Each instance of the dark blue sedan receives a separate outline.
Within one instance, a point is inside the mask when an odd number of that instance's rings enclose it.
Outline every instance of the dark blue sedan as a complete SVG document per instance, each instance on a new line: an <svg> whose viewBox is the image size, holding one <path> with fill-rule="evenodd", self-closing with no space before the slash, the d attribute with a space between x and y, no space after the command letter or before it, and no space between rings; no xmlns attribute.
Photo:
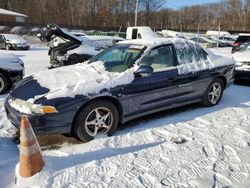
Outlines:
<svg viewBox="0 0 250 188"><path fill-rule="evenodd" d="M123 41L93 57L89 62L79 64L50 70L40 73L24 79L16 84L8 96L5 103L7 115L11 122L18 128L20 124L20 118L22 114L26 114L30 120L34 129L37 134L63 134L65 133L74 134L83 141L87 142L95 138L97 134L105 133L110 136L115 132L117 125L142 116L168 109L194 103L200 102L205 106L212 106L218 104L223 94L224 89L232 83L234 74L235 64L234 59L224 56L216 55L204 49L197 43L182 39L175 39L153 38L149 40L139 40Z"/></svg>

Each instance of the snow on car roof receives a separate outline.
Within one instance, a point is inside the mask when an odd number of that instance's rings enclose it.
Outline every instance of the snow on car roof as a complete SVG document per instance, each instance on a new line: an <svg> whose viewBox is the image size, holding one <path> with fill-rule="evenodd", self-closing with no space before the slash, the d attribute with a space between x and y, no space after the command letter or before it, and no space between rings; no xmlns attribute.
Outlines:
<svg viewBox="0 0 250 188"><path fill-rule="evenodd" d="M170 44L175 42L179 39L175 38L165 38L155 37L151 37L153 38L145 39L137 39L121 41L117 44L130 44L143 45L148 47L157 45L166 44Z"/></svg>
<svg viewBox="0 0 250 188"><path fill-rule="evenodd" d="M22 38L18 35L12 34L11 34L2 34L7 40L18 39Z"/></svg>

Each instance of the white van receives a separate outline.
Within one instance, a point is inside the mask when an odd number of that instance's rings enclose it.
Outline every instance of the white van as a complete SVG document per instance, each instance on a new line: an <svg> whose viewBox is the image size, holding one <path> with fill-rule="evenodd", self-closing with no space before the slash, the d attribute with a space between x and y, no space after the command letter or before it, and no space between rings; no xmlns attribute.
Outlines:
<svg viewBox="0 0 250 188"><path fill-rule="evenodd" d="M206 33L206 35L212 35L219 36L217 35L224 36L231 36L231 34L229 32L225 31L219 31L221 32L217 31L208 30Z"/></svg>
<svg viewBox="0 0 250 188"><path fill-rule="evenodd" d="M126 33L126 39L130 40L133 39L143 39L148 38L157 37L157 34L155 32L154 33L150 27L142 26L140 27L128 27Z"/></svg>

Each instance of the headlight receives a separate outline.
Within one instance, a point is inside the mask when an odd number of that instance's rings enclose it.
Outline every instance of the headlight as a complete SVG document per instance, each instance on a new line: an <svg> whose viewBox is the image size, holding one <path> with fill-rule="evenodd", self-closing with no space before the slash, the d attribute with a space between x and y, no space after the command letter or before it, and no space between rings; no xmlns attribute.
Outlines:
<svg viewBox="0 0 250 188"><path fill-rule="evenodd" d="M55 107L51 106L45 106L37 104L34 104L30 102L19 99L9 99L9 101L8 101L11 107L12 107L18 111L22 113L29 114L42 114L53 113L57 113L57 111Z"/></svg>

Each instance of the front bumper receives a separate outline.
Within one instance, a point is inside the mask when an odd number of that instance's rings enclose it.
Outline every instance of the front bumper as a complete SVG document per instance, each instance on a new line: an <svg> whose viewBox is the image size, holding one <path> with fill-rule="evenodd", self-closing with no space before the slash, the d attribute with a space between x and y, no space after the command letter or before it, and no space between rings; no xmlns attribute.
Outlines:
<svg viewBox="0 0 250 188"><path fill-rule="evenodd" d="M18 46L20 45L12 45L12 48L15 50L29 50L30 48L30 46L28 45L20 46L22 45Z"/></svg>
<svg viewBox="0 0 250 188"><path fill-rule="evenodd" d="M235 72L235 79L243 79L250 80L250 70L242 70L236 69Z"/></svg>
<svg viewBox="0 0 250 188"><path fill-rule="evenodd" d="M40 115L34 114L23 114L15 109L9 105L8 100L12 98L11 97L10 94L6 99L5 103L5 107L6 113L8 118L15 127L19 128L21 123L21 116L23 115L27 115L28 118L33 128L35 133L40 135L49 134L59 134L70 133L71 129L72 122L74 117L74 114L72 114L72 110L70 113L69 111L50 114Z"/></svg>

